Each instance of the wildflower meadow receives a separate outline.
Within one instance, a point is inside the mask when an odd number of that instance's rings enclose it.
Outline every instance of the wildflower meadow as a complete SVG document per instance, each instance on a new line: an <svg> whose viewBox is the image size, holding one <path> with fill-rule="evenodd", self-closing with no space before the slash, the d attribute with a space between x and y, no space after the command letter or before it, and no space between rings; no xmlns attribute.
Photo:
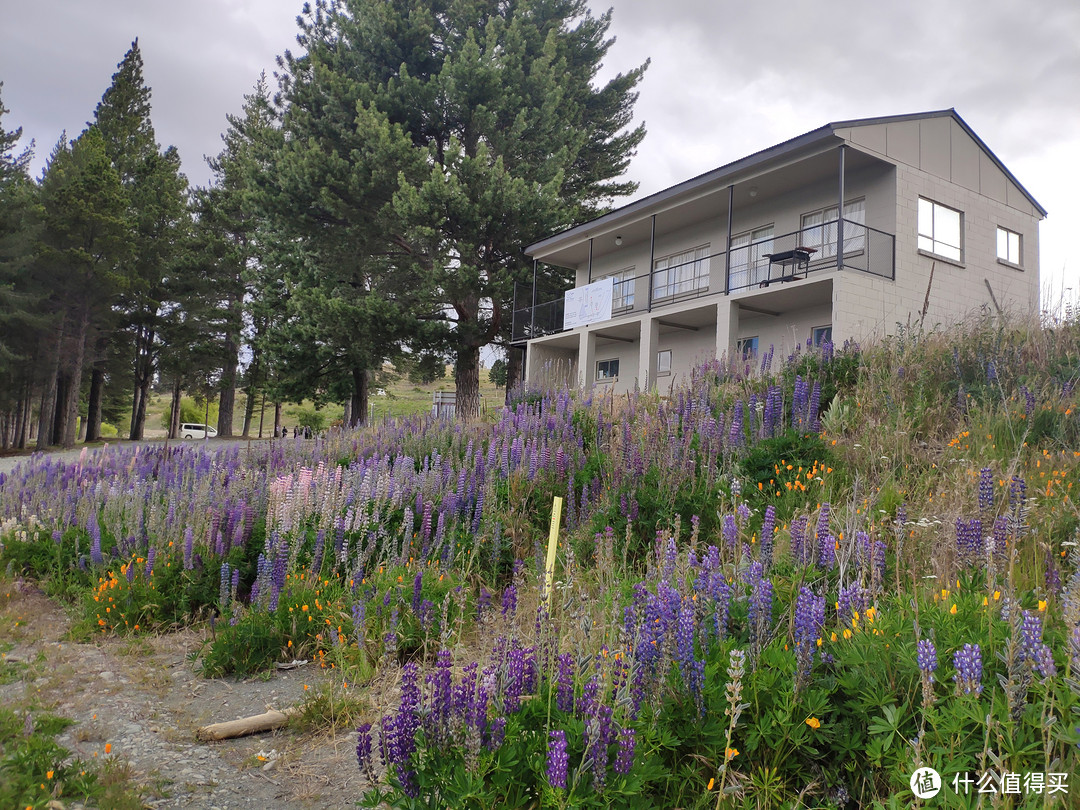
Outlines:
<svg viewBox="0 0 1080 810"><path fill-rule="evenodd" d="M0 479L0 564L7 578L31 576L74 611L78 638L163 632L192 621L206 627L206 642L193 664L206 677L250 676L295 658L315 659L364 704L355 753L367 787L355 800L365 807L640 807L644 808L909 807L919 803L917 774L936 771L941 791L926 806L1075 807L1080 800L1080 514L1071 496L1080 471L1080 323L1028 326L986 318L946 331L906 330L868 346L830 344L701 365L681 386L629 395L524 388L505 409L468 424L415 416L312 441L284 440L221 451L211 442L106 449L65 463L37 454ZM562 502L550 577L546 560L556 498Z"/></svg>

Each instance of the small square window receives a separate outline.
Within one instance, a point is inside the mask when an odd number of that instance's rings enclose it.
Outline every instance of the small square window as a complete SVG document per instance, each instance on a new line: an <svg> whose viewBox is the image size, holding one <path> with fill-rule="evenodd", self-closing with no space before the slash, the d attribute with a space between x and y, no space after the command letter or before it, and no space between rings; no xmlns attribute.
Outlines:
<svg viewBox="0 0 1080 810"><path fill-rule="evenodd" d="M1019 266L1022 264L1021 259L1021 255L1022 239L1020 234L998 226L997 231L997 259Z"/></svg>
<svg viewBox="0 0 1080 810"><path fill-rule="evenodd" d="M657 355L657 374L671 374L672 358L672 350L660 350Z"/></svg>
<svg viewBox="0 0 1080 810"><path fill-rule="evenodd" d="M598 381L603 380L614 380L618 378L619 370L619 358L597 361L596 368L596 378Z"/></svg>
<svg viewBox="0 0 1080 810"><path fill-rule="evenodd" d="M737 350L740 357L745 360L757 355L759 342L758 335L741 339L737 343Z"/></svg>
<svg viewBox="0 0 1080 810"><path fill-rule="evenodd" d="M962 261L962 212L923 198L918 199L918 248L956 262Z"/></svg>
<svg viewBox="0 0 1080 810"><path fill-rule="evenodd" d="M825 326L815 327L812 332L813 344L816 347L820 347L823 343L832 341L832 328L830 324Z"/></svg>

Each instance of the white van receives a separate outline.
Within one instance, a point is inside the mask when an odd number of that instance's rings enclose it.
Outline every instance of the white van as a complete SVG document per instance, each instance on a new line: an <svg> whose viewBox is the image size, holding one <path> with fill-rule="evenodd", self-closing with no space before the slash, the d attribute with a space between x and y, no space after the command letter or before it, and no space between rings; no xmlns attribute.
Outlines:
<svg viewBox="0 0 1080 810"><path fill-rule="evenodd" d="M180 436L185 439L192 439L213 438L217 436L217 432L215 428L204 424L185 423L180 425Z"/></svg>

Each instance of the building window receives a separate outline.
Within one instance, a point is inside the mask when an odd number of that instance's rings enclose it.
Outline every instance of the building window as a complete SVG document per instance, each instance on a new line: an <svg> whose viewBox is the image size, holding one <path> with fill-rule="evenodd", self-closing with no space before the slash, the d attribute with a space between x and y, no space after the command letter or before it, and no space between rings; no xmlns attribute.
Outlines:
<svg viewBox="0 0 1080 810"><path fill-rule="evenodd" d="M832 341L832 324L813 328L812 334L813 344L816 347L820 347L823 343Z"/></svg>
<svg viewBox="0 0 1080 810"><path fill-rule="evenodd" d="M838 219L836 205L804 214L801 219L800 246L815 249L812 259L834 258L836 254ZM865 249L866 236L865 217L865 200L861 199L844 204L844 254L851 254Z"/></svg>
<svg viewBox="0 0 1080 810"><path fill-rule="evenodd" d="M672 361L672 350L660 350L657 355L657 375L668 375L671 373Z"/></svg>
<svg viewBox="0 0 1080 810"><path fill-rule="evenodd" d="M596 377L597 381L608 380L617 380L619 371L619 358L597 361L596 366Z"/></svg>
<svg viewBox="0 0 1080 810"><path fill-rule="evenodd" d="M768 279L769 261L765 255L773 252L774 227L770 225L732 237L731 245L729 289L736 290L756 285Z"/></svg>
<svg viewBox="0 0 1080 810"><path fill-rule="evenodd" d="M656 260L653 275L653 296L654 300L689 294L709 288L709 246L705 245Z"/></svg>
<svg viewBox="0 0 1080 810"><path fill-rule="evenodd" d="M738 340L737 345L737 352L743 360L747 360L757 355L758 351L759 340L758 336L753 336Z"/></svg>
<svg viewBox="0 0 1080 810"><path fill-rule="evenodd" d="M635 280L635 271L634 266L620 271L612 276L613 281L612 302L612 312L632 310L634 304Z"/></svg>
<svg viewBox="0 0 1080 810"><path fill-rule="evenodd" d="M997 231L997 258L1005 262L1018 266L1022 266L1021 257L1022 256L1021 247L1022 243L1020 234L998 226Z"/></svg>
<svg viewBox="0 0 1080 810"><path fill-rule="evenodd" d="M962 213L956 210L920 197L918 201L918 248L922 250L956 262L962 261Z"/></svg>

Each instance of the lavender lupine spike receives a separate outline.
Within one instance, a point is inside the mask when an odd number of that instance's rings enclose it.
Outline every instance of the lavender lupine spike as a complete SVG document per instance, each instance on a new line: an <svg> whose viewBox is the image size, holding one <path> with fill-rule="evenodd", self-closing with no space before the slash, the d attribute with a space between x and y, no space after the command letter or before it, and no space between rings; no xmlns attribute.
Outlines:
<svg viewBox="0 0 1080 810"><path fill-rule="evenodd" d="M818 596L808 587L803 585L796 599L794 618L794 637L797 666L796 686L798 690L807 683L812 667L818 639L822 638L825 615L825 596Z"/></svg>
<svg viewBox="0 0 1080 810"><path fill-rule="evenodd" d="M628 727L621 727L618 733L618 747L614 767L615 772L620 775L628 775L633 768L636 743L636 729Z"/></svg>
<svg viewBox="0 0 1080 810"><path fill-rule="evenodd" d="M567 753L567 743L564 730L558 729L549 732L549 738L546 773L549 784L556 789L565 789L567 785L568 758Z"/></svg>
<svg viewBox="0 0 1080 810"><path fill-rule="evenodd" d="M923 694L923 708L930 708L934 702L934 692L933 685L935 678L934 673L937 669L938 665L936 648L930 639L921 639L917 645L917 658Z"/></svg>
<svg viewBox="0 0 1080 810"><path fill-rule="evenodd" d="M994 508L994 477L992 468L986 467L980 470L978 484L978 503L980 512L985 513L991 513Z"/></svg>
<svg viewBox="0 0 1080 810"><path fill-rule="evenodd" d="M955 670L954 679L957 685L957 691L966 694L982 694L982 664L981 649L979 645L969 643L964 645L962 649L955 652L953 661Z"/></svg>

